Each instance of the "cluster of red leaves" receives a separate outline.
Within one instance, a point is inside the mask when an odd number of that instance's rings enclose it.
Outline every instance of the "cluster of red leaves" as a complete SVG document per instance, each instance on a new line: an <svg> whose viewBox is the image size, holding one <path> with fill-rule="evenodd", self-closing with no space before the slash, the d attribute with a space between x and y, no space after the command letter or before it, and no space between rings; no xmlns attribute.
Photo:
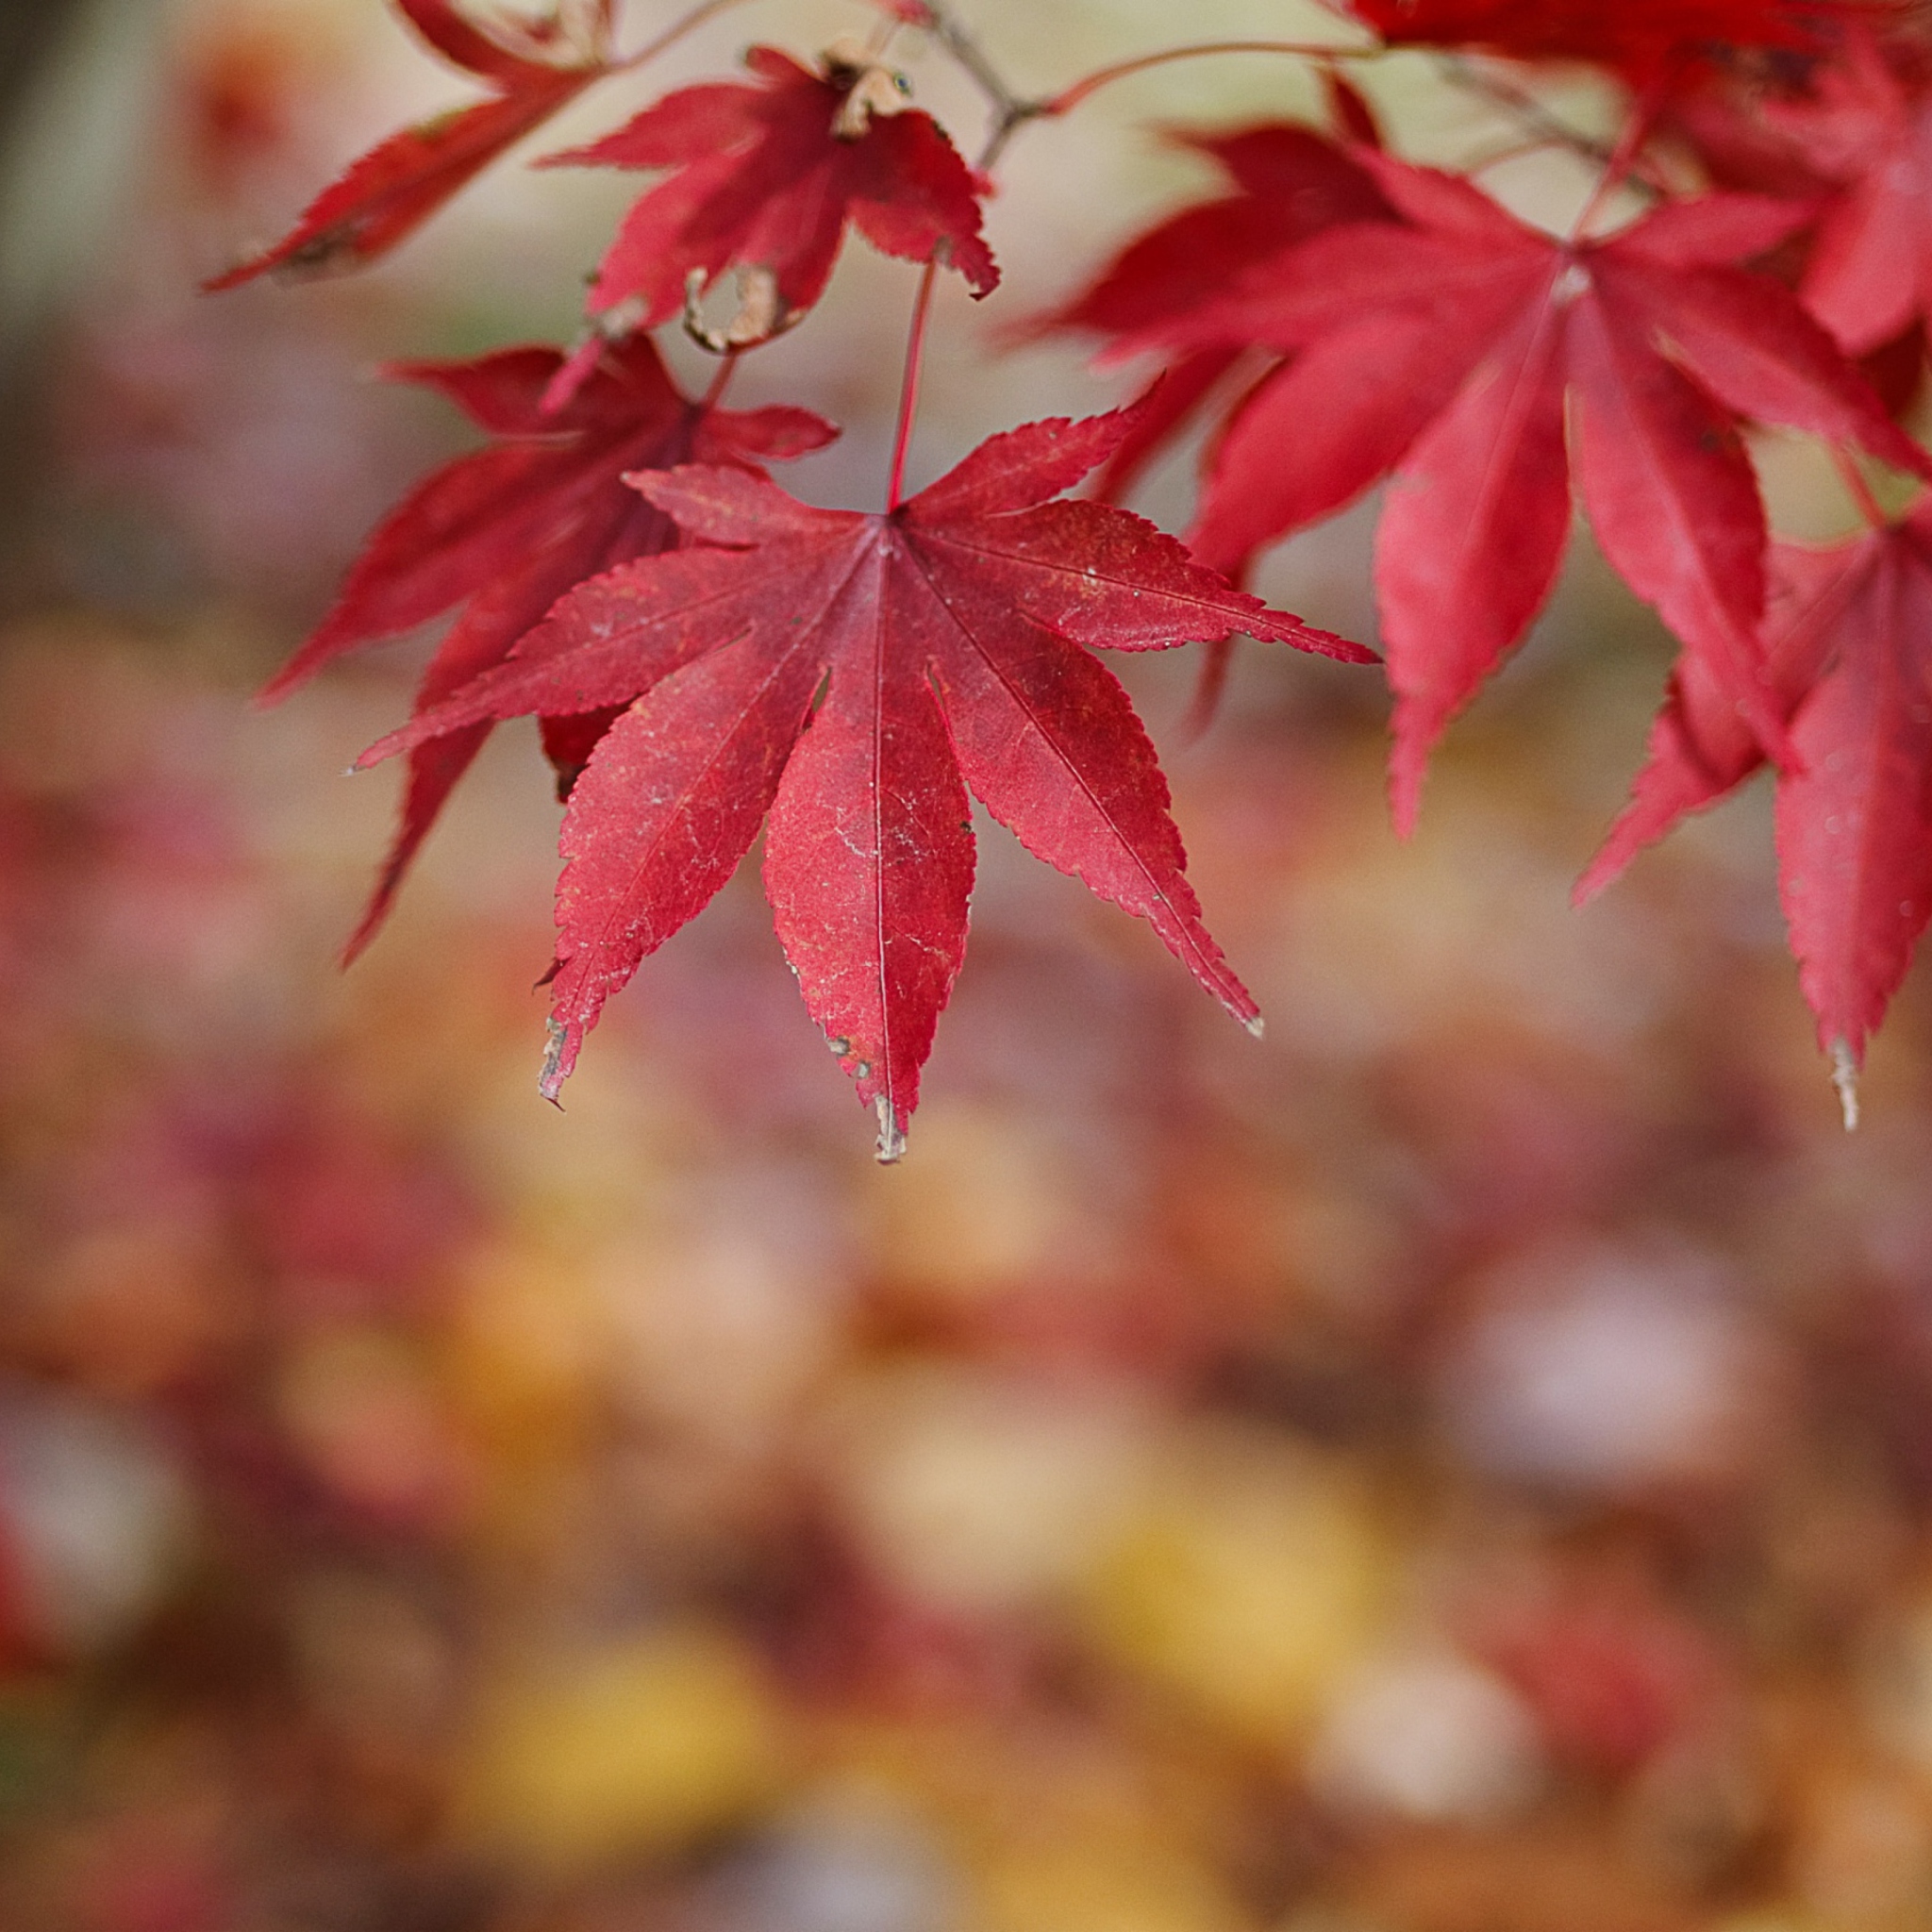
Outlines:
<svg viewBox="0 0 1932 1932"><path fill-rule="evenodd" d="M1156 758L1124 691L1084 647L1158 648L1244 632L1352 658L1370 656L1240 591L1149 525L1099 503L1054 503L1133 433L1132 416L1037 424L989 442L939 484L880 516L808 509L764 479L756 460L815 448L834 432L804 410L724 411L677 395L647 337L594 331L573 358L537 348L395 372L442 389L500 441L432 475L376 531L332 612L270 690L277 695L344 650L408 630L461 605L420 687L416 720L369 755L409 754L402 826L350 954L374 935L419 843L495 721L534 712L568 798L547 1092L554 1098L608 994L721 889L771 813L765 874L780 933L812 1013L877 1118L883 1158L902 1149L922 1068L963 952L974 858L967 788L1040 856L1140 916L1240 1020L1256 1024L1257 1009L1202 924ZM835 46L815 71L762 47L748 56L756 83L692 87L667 96L604 141L552 160L672 170L625 219L590 295L593 313L633 303L641 327L671 319L727 268L748 277L735 347L772 335L822 295L848 221L886 253L958 268L977 294L998 280L980 225L978 183L935 122L906 105L898 78L864 54ZM325 201L336 225L381 157L387 186L418 131L360 164ZM313 263L319 212L253 268Z"/></svg>
<svg viewBox="0 0 1932 1932"><path fill-rule="evenodd" d="M366 940L443 800L494 722L534 712L568 798L547 1091L554 1096L608 994L721 888L769 816L766 887L809 1007L896 1153L963 946L973 862L968 790L1038 854L1141 917L1238 1018L1255 1010L1199 921L1152 747L1093 648L1226 647L1237 633L1365 658L1234 588L1257 553L1388 481L1374 571L1395 717L1393 809L1408 828L1433 741L1528 629L1557 580L1576 497L1607 558L1682 645L1634 802L1584 883L1592 890L1678 817L1775 762L1785 898L1825 1044L1855 1064L1932 909L1932 748L1917 617L1931 529L1923 511L1820 559L1772 543L1745 435L1776 425L1929 479L1932 466L1850 357L1907 341L1932 298L1932 51L1875 0L1713 0L1601 8L1557 0L1350 0L1383 41L1601 66L1632 89L1632 128L1610 169L1650 190L1650 210L1613 231L1542 232L1466 178L1394 159L1356 92L1329 81L1338 138L1286 123L1185 138L1228 175L1235 192L1175 214L1132 243L1049 325L1101 333L1108 358L1155 355L1165 377L1133 412L997 436L923 495L876 514L807 508L758 467L833 433L803 410L735 414L678 396L641 330L673 320L734 354L791 326L824 292L848 224L888 255L958 270L977 295L998 281L978 206L986 189L876 49L841 42L813 66L756 47L749 80L681 89L559 162L663 171L625 219L592 282L583 344L402 370L452 394L499 442L433 475L386 523L277 691L341 652L462 608L425 675L414 721L370 753L410 758L402 830L353 951ZM225 278L369 259L398 241L481 166L591 81L617 71L608 0L577 29L472 25L443 0L398 0L431 44L494 88L495 98L386 142L324 194L283 242ZM1054 501L1093 471L1109 497L1204 412L1214 419L1191 549L1102 503ZM735 270L741 306L721 332L698 312L706 289ZM948 36L934 8L884 9ZM1000 134L1041 110L1006 100Z"/></svg>
<svg viewBox="0 0 1932 1932"><path fill-rule="evenodd" d="M1397 694L1394 805L1399 826L1412 825L1428 746L1533 620L1553 587L1569 532L1571 466L1608 559L1662 615L1724 695L1777 741L1754 639L1764 605L1765 519L1738 428L1742 420L1784 424L1864 445L1903 468L1932 471L1827 338L1780 284L1733 265L1774 247L1807 218L1802 206L1720 192L1668 204L1606 241L1561 241L1524 225L1471 183L1365 152L1358 163L1399 218L1337 224L1232 272L1222 292L1127 340L1202 355L1258 345L1285 358L1244 397L1220 443L1191 541L1206 560L1239 575L1257 545L1333 513L1391 472L1395 480L1378 532L1376 576L1391 681Z"/></svg>
<svg viewBox="0 0 1932 1932"><path fill-rule="evenodd" d="M1239 579L1262 547L1329 516L1387 477L1374 566L1382 640L1396 702L1391 789L1398 825L1413 824L1428 748L1528 628L1553 589L1569 534L1573 488L1608 560L1678 638L1681 652L1633 803L1578 889L1591 893L1687 811L1715 801L1769 758L1780 767L1779 849L1786 908L1823 1041L1843 1067L1857 1066L1927 921L1932 742L1924 734L1932 645L1914 598L1924 511L1822 558L1772 541L1743 433L1760 425L1799 430L1924 479L1932 466L1850 357L1900 341L1913 358L1890 400L1907 404L1917 390L1931 276L1932 98L1924 48L1902 30L1881 37L1853 9L1727 6L1586 9L1461 0L1384 7L1363 0L1354 10L1393 39L1458 42L1518 56L1593 59L1695 107L1676 125L1718 130L1727 144L1703 172L1715 182L1742 150L1804 192L1658 192L1649 212L1611 232L1555 236L1524 225L1472 181L1399 162L1357 136L1328 143L1289 125L1255 126L1202 145L1231 175L1237 193L1183 210L1124 249L1053 322L1107 335L1109 359L1151 352L1165 365L1158 428L1135 453L1137 469L1213 405L1191 548ZM1717 45L1804 48L1795 82L1753 91L1691 71Z"/></svg>

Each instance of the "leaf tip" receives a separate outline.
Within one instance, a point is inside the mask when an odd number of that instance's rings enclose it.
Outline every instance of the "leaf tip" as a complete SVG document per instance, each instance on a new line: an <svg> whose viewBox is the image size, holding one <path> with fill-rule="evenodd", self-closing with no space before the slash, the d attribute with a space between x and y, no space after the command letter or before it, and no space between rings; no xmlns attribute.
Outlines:
<svg viewBox="0 0 1932 1932"><path fill-rule="evenodd" d="M1191 703L1179 728L1183 743L1192 744L1207 733L1219 710L1231 667L1234 641L1232 636L1208 642Z"/></svg>
<svg viewBox="0 0 1932 1932"><path fill-rule="evenodd" d="M1860 1116L1858 1084L1859 1071L1857 1058L1847 1041L1841 1036L1833 1041L1830 1050L1832 1082L1840 1103L1844 1128L1847 1133L1857 1131Z"/></svg>
<svg viewBox="0 0 1932 1932"><path fill-rule="evenodd" d="M546 1022L548 1039L545 1056L540 1074L539 1090L543 1098L561 1110L559 1095L563 1081L568 1072L565 1062L570 1038L568 1030L553 1014Z"/></svg>
<svg viewBox="0 0 1932 1932"><path fill-rule="evenodd" d="M874 1105L879 1124L876 1157L881 1165L896 1164L905 1155L908 1145L907 1134L896 1119L890 1097L882 1093L876 1097Z"/></svg>
<svg viewBox="0 0 1932 1932"><path fill-rule="evenodd" d="M1409 841L1415 832L1420 811L1422 778L1421 771L1399 761L1391 772L1389 790L1391 818L1396 837L1404 842Z"/></svg>
<svg viewBox="0 0 1932 1932"><path fill-rule="evenodd" d="M1424 721L1416 716L1417 708L1405 698L1398 700L1388 779L1390 811L1396 837L1406 842L1413 836L1417 824L1429 751L1442 725L1440 713Z"/></svg>
<svg viewBox="0 0 1932 1932"><path fill-rule="evenodd" d="M1257 1041L1265 1037L1265 1021L1263 1016L1257 1012L1242 1020L1243 1028Z"/></svg>
<svg viewBox="0 0 1932 1932"><path fill-rule="evenodd" d="M1581 911L1604 892L1623 868L1607 851L1600 851L1573 884L1568 897L1572 911Z"/></svg>

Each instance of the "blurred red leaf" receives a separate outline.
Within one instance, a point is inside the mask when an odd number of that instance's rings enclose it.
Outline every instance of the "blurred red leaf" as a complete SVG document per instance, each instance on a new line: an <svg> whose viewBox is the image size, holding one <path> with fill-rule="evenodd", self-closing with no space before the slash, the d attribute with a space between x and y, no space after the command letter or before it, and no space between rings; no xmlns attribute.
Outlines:
<svg viewBox="0 0 1932 1932"><path fill-rule="evenodd" d="M1642 82L1685 63L1742 48L1804 50L1817 44L1820 26L1835 15L1855 10L1842 0L1627 0L1607 7L1594 0L1346 0L1350 11L1391 43L1462 46L1525 59L1555 58L1598 62Z"/></svg>
<svg viewBox="0 0 1932 1932"><path fill-rule="evenodd" d="M1192 542L1208 561L1234 569L1257 544L1330 514L1393 470L1376 546L1376 583L1397 708L1392 786L1398 824L1413 823L1427 752L1441 729L1523 635L1553 587L1569 533L1572 464L1605 554L1773 745L1782 724L1757 659L1765 529L1756 481L1736 429L1740 418L1785 424L1837 441L1856 440L1894 465L1927 473L1925 456L1892 425L1869 387L1780 284L1734 265L1762 253L1805 222L1805 205L1721 192L1666 206L1603 241L1563 241L1523 225L1465 180L1364 153L1362 162L1407 222L1342 225L1262 260L1167 331L1175 345L1197 350L1253 341L1294 357L1251 394L1221 441ZM1566 463L1566 395L1575 400Z"/></svg>
<svg viewBox="0 0 1932 1932"><path fill-rule="evenodd" d="M1822 75L1815 100L1786 110L1777 120L1808 148L1822 172L1839 175L1843 185L1824 214L1801 290L1807 306L1850 353L1864 354L1899 336L1925 313L1932 255L1932 97L1887 60L1872 35L1850 35L1843 58Z"/></svg>
<svg viewBox="0 0 1932 1932"><path fill-rule="evenodd" d="M1830 630L1831 663L1795 713L1791 738L1801 764L1779 778L1777 833L1781 895L1805 991L1825 1049L1861 1064L1868 1036L1878 1025L1932 912L1932 663L1925 645L1932 623L1932 509L1922 508L1906 525L1858 540Z"/></svg>
<svg viewBox="0 0 1932 1932"><path fill-rule="evenodd" d="M525 24L493 34L471 24L449 0L394 0L424 40L452 63L491 84L493 96L406 128L360 158L313 201L283 240L203 285L209 293L232 289L266 273L314 274L363 266L396 246L500 155L608 71L611 0L603 0L593 18L592 45L571 46L558 29L545 32Z"/></svg>
<svg viewBox="0 0 1932 1932"><path fill-rule="evenodd" d="M1932 506L1924 503L1906 522L1824 551L1781 544L1773 555L1780 588L1778 618L1769 630L1767 663L1791 718L1792 767L1778 777L1777 827L1781 892L1804 987L1825 1049L1858 1066L1932 912L1932 664L1924 642L1932 625ZM1630 805L1578 886L1579 898L1602 890L1642 846L1732 791L1763 763L1761 751L1718 691L1687 660L1676 669Z"/></svg>
<svg viewBox="0 0 1932 1932"><path fill-rule="evenodd" d="M1555 1755L1577 1770L1600 1775L1625 1776L1688 1728L1715 1694L1719 1674L1715 1654L1693 1626L1660 1602L1613 1584L1599 1597L1562 1592L1549 1599L1494 1609L1476 1633L1476 1647L1527 1699Z"/></svg>
<svg viewBox="0 0 1932 1932"><path fill-rule="evenodd" d="M462 608L424 675L416 702L425 709L494 664L572 586L620 562L678 545L677 525L623 484L625 472L696 460L755 466L758 458L796 456L828 442L838 432L808 410L777 407L739 413L713 408L678 392L647 337L605 348L589 379L563 409L547 413L541 400L564 359L555 348L528 347L501 351L475 361L397 364L391 375L441 391L499 441L432 474L379 525L350 573L337 604L263 694L277 699L343 652L414 629L458 604ZM378 930L410 861L489 732L488 724L428 738L412 750L400 827L366 912L345 951L353 958ZM590 749L579 719L552 745L561 774L580 767Z"/></svg>

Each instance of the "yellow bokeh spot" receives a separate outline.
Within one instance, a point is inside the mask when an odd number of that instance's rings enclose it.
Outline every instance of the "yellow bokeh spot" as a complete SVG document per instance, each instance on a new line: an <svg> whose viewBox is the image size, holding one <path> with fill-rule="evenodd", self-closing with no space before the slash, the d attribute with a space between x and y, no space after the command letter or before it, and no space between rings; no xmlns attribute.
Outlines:
<svg viewBox="0 0 1932 1932"><path fill-rule="evenodd" d="M687 1626L605 1650L501 1692L480 1725L472 1755L464 1811L471 1833L492 1853L576 1869L619 1857L669 1853L731 1824L770 1797L784 1776L785 1753L777 1708L754 1657L721 1633Z"/></svg>
<svg viewBox="0 0 1932 1932"><path fill-rule="evenodd" d="M996 1857L977 1877L979 1922L990 1932L1248 1932L1250 1922L1203 1869L1163 1847L1114 1844L1033 1849Z"/></svg>
<svg viewBox="0 0 1932 1932"><path fill-rule="evenodd" d="M1343 1673L1374 1645L1388 1620L1393 1561L1389 1533L1357 1486L1327 1467L1256 1439L1235 1434L1187 1445L1167 1461L1091 1579L1086 1618L1097 1646L1120 1667L1154 1683L1247 1741L1287 1748L1300 1740Z"/></svg>

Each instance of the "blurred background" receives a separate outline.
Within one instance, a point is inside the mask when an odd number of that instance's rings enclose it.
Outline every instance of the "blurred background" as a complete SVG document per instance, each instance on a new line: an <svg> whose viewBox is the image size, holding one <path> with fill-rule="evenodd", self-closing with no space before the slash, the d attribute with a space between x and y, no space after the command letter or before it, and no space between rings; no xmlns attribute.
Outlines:
<svg viewBox="0 0 1932 1932"><path fill-rule="evenodd" d="M983 824L973 942L903 1167L891 1172L794 993L750 867L612 1006L558 1114L537 1098L557 811L532 730L499 731L373 952L347 976L333 968L388 832L395 774L339 775L405 708L421 644L355 659L271 713L248 695L315 620L374 517L465 433L435 400L374 382L378 360L571 337L583 276L633 182L503 168L386 266L352 280L199 298L195 282L279 231L332 170L405 118L467 96L374 0L44 0L0 13L0 1926L19 1932L1878 1932L1932 1924L1932 1014L1915 979L1874 1049L1859 1133L1847 1139L1782 943L1762 790L1693 824L1582 915L1565 900L1637 763L1670 643L1580 541L1552 614L1443 753L1412 846L1385 825L1381 690L1372 675L1249 647L1212 732L1180 742L1193 654L1123 667L1162 745L1208 920L1269 1014L1264 1044L1233 1028L1146 933ZM999 346L1155 211L1210 185L1151 127L1315 112L1316 92L1291 63L1226 60L1149 75L1016 145L990 222L1009 282L984 309L946 290L913 467L928 477L991 429L1124 395L1070 344ZM852 246L827 308L749 364L737 396L816 407L848 433L785 480L820 502L876 500L912 272ZM989 48L1028 88L1173 38L1159 0L971 0ZM833 0L761 0L572 114L555 146L768 38L808 55L868 17ZM1260 588L1318 622L1370 637L1367 510L1277 552ZM1485 136L1479 104L1406 58L1369 82L1411 155L1450 159ZM1849 521L1804 449L1768 444L1765 472L1788 532ZM1334 28L1284 0L1191 0L1188 34ZM908 38L917 90L974 146L974 100ZM1142 508L1185 522L1186 461L1149 480ZM1508 175L1523 207L1577 189L1545 162ZM635 0L632 41L673 10Z"/></svg>

